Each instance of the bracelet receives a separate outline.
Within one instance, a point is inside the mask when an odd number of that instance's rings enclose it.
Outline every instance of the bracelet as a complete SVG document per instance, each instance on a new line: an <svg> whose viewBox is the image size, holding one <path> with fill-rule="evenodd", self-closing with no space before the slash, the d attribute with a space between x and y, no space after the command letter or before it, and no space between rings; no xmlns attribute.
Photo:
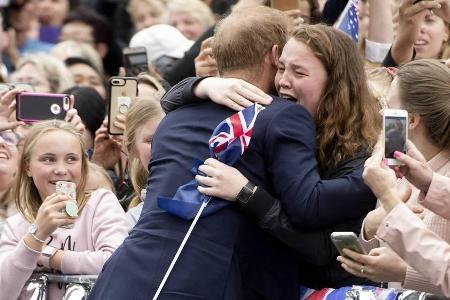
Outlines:
<svg viewBox="0 0 450 300"><path fill-rule="evenodd" d="M29 232L32 237L38 242L44 244L45 244L45 241L40 239L34 234L30 232Z"/></svg>
<svg viewBox="0 0 450 300"><path fill-rule="evenodd" d="M37 253L42 253L34 249L27 245L25 241L22 239L22 242L25 247L26 248L32 252Z"/></svg>

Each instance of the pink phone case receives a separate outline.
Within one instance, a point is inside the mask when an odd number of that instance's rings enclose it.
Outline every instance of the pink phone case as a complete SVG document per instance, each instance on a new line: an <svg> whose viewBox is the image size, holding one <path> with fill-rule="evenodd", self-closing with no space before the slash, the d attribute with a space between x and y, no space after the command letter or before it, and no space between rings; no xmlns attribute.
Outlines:
<svg viewBox="0 0 450 300"><path fill-rule="evenodd" d="M70 109L70 99L68 95L64 94L37 93L24 92L16 95L16 119L22 121L30 123L38 121L55 119L64 120L68 110Z"/></svg>

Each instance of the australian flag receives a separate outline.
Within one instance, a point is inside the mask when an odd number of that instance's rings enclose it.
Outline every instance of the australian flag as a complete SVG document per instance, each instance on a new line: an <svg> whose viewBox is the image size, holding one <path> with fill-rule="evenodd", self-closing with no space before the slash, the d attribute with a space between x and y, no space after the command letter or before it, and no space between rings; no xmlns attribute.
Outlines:
<svg viewBox="0 0 450 300"><path fill-rule="evenodd" d="M359 28L358 23L358 0L349 0L347 4L336 23L335 23L334 27L342 31L352 38L353 41L358 42L358 32Z"/></svg>
<svg viewBox="0 0 450 300"><path fill-rule="evenodd" d="M211 137L208 142L211 157L215 158L224 163L232 166L241 156L247 148L250 142L254 124L259 113L264 107L258 104L255 104L241 111L234 114L220 123L215 129ZM174 215L186 220L193 220L202 203L210 198L201 194L197 191L198 182L194 179L184 185L179 187L173 198L158 197L158 206L162 209ZM229 204L228 202L214 199L208 203L201 216L210 215ZM194 162L194 166L191 170L193 177L198 173L197 168L203 161Z"/></svg>

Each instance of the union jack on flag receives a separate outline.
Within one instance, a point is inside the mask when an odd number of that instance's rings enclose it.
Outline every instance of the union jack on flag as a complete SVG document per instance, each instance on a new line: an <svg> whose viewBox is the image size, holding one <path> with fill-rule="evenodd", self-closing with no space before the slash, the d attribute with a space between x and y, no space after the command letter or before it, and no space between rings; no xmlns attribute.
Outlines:
<svg viewBox="0 0 450 300"><path fill-rule="evenodd" d="M255 104L239 112L234 114L220 123L215 129L208 143L212 157L216 158L221 161L230 165L234 163L242 155L249 145L254 124L258 114L264 107L258 104Z"/></svg>
<svg viewBox="0 0 450 300"><path fill-rule="evenodd" d="M342 31L352 38L353 42L357 42L358 40L359 23L358 18L359 13L358 10L358 0L349 0L346 6L340 16L334 27Z"/></svg>

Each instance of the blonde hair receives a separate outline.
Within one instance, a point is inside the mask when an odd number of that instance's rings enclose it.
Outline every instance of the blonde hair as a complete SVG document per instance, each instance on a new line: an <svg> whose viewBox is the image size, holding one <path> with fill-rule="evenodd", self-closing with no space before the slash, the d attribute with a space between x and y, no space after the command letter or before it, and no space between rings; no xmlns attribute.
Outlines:
<svg viewBox="0 0 450 300"><path fill-rule="evenodd" d="M136 143L136 134L139 128L141 128L145 123L154 118L164 115L163 111L158 100L150 97L139 97L133 102L126 116L124 137L126 137L125 146L129 154L129 173L134 192L134 196L129 206L129 208L136 206L140 201L140 194L142 189L145 188L147 182L148 172L144 167L140 161L135 155L136 151L135 147Z"/></svg>
<svg viewBox="0 0 450 300"><path fill-rule="evenodd" d="M45 74L46 78L50 84L50 88L52 93L59 93L70 88L74 86L74 82L71 74L63 62L52 56L48 54L39 53L35 54L26 55L20 59L17 65L17 70L28 64L31 64Z"/></svg>
<svg viewBox="0 0 450 300"><path fill-rule="evenodd" d="M415 113L421 116L424 126L431 141L442 149L450 149L450 71L448 67L437 60L429 59L423 59L407 63L400 68L397 74L399 93L404 108L410 113Z"/></svg>
<svg viewBox="0 0 450 300"><path fill-rule="evenodd" d="M90 63L96 70L99 74L103 74L103 65L102 60L97 51L90 45L86 43L79 42L72 40L69 40L58 43L52 49L51 54L56 57L63 62L69 58L75 57L84 59Z"/></svg>
<svg viewBox="0 0 450 300"><path fill-rule="evenodd" d="M136 77L138 84L141 83L146 84L152 87L156 90L156 92L155 96L157 101L159 102L162 97L165 93L166 92L160 81L160 80L164 80L159 76L158 76L159 78L156 77L158 74L155 74L156 76L153 76L147 73L141 73Z"/></svg>
<svg viewBox="0 0 450 300"><path fill-rule="evenodd" d="M103 167L97 164L90 161L88 161L88 181L87 183L86 190L93 191L94 191L101 188L107 189L115 193L115 190L113 182L111 178ZM97 183L94 186L93 183Z"/></svg>
<svg viewBox="0 0 450 300"><path fill-rule="evenodd" d="M388 68L383 67L374 68L366 69L366 75L369 89L373 96L378 100L380 108L384 108L387 107L386 99L389 89L394 77L394 73Z"/></svg>
<svg viewBox="0 0 450 300"><path fill-rule="evenodd" d="M15 194L15 202L18 210L30 223L34 222L38 211L44 199L41 198L32 178L27 175L27 171L33 149L37 141L45 134L54 131L63 131L71 134L80 142L80 150L82 154L81 161L81 177L76 190L77 194L76 200L80 213L86 203L89 195L85 193L85 189L88 172L88 162L83 150L83 141L81 135L72 124L58 120L39 122L32 126L24 139L23 150L19 163L14 190Z"/></svg>
<svg viewBox="0 0 450 300"><path fill-rule="evenodd" d="M215 21L214 16L209 6L203 2L199 0L172 0L167 3L167 9L169 13L187 13L200 22L204 26L205 30L209 27L213 25Z"/></svg>

